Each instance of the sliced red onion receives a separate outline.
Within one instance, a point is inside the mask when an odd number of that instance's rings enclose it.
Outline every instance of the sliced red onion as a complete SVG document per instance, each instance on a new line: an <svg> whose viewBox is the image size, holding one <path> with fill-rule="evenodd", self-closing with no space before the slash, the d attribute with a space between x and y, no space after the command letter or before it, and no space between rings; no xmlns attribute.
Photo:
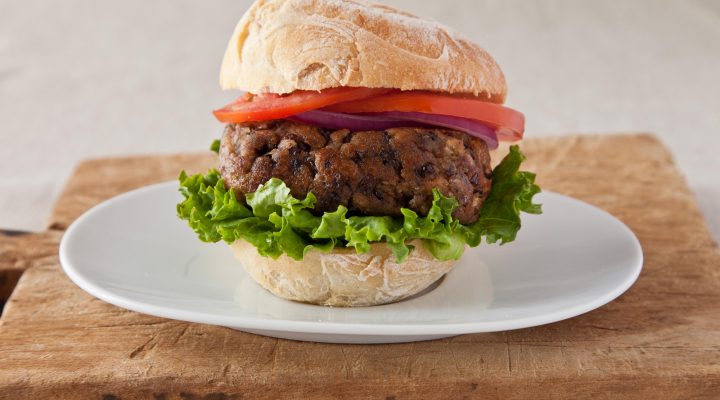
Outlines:
<svg viewBox="0 0 720 400"><path fill-rule="evenodd" d="M314 110L287 117L289 119L309 124L321 126L332 129L350 129L351 131L380 130L398 127L438 126L463 132L484 140L490 149L498 148L498 140L495 130L479 121L470 119L451 116L430 114L415 112L391 112L356 114L338 113L319 110Z"/></svg>
<svg viewBox="0 0 720 400"><path fill-rule="evenodd" d="M348 129L352 131L381 130L398 127L408 126L408 120L384 117L380 115L371 115L338 113L318 110L314 110L297 114L287 118L288 119L332 129ZM417 126L422 125L417 123L413 123L409 126Z"/></svg>
<svg viewBox="0 0 720 400"><path fill-rule="evenodd" d="M476 120L452 116L431 114L415 112L401 112L394 111L371 114L390 118L405 119L403 120L422 123L428 125L438 126L455 130L460 131L481 139L485 141L489 149L496 149L498 145L497 135L494 129L483 123Z"/></svg>

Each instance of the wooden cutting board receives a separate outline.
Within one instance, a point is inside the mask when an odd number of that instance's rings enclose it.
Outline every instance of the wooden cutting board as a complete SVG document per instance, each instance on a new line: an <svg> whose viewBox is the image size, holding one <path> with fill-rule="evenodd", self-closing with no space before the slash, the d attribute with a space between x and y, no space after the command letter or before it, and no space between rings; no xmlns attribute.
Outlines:
<svg viewBox="0 0 720 400"><path fill-rule="evenodd" d="M71 283L58 266L56 250L62 231L87 208L117 194L150 183L175 178L179 170L202 171L214 165L213 155L156 156L91 160L80 164L57 202L47 233L0 238L0 278L9 287L24 270L0 320L0 398L204 399L355 398L388 399L423 398L584 398L590 396L646 399L657 398L720 398L720 255L689 190L666 149L650 135L617 135L591 137L570 136L528 141L522 146L529 157L527 168L537 171L540 184L546 189L574 196L608 211L627 223L640 239L645 253L645 265L639 280L627 293L608 305L578 317L550 325L507 332L465 335L437 341L386 345L340 345L297 342L258 336L226 328L161 319L124 310L91 297Z"/></svg>

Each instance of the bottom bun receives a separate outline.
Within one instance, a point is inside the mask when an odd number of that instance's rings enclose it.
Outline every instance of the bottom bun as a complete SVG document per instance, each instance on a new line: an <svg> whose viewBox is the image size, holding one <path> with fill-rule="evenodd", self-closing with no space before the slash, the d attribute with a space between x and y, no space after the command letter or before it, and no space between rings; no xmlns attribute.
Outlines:
<svg viewBox="0 0 720 400"><path fill-rule="evenodd" d="M353 248L337 248L327 254L317 250L310 250L301 261L295 260L284 254L277 259L261 256L253 245L243 240L239 240L230 245L235 256L242 264L247 272L263 287L281 298L315 304L331 306L366 306L384 304L397 301L421 292L439 279L451 269L455 261L440 261L434 258L419 241L410 242L416 247L403 262L398 263L386 244L372 244L370 251L358 255Z"/></svg>

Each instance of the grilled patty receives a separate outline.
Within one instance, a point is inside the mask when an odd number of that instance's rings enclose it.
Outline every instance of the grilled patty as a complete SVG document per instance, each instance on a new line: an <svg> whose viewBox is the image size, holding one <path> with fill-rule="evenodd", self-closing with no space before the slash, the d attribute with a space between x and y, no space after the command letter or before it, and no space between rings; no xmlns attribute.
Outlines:
<svg viewBox="0 0 720 400"><path fill-rule="evenodd" d="M318 198L313 212L335 211L340 204L349 208L349 215L377 215L400 216L400 207L409 208L425 216L433 202L432 189L437 187L443 195L455 197L459 205L452 215L464 225L477 221L483 203L491 187L492 173L487 145L481 140L453 130L425 128L394 128L381 131L351 132L347 130L331 130L286 120L270 121L227 125L221 140L220 159L220 172L228 187L233 188L239 198L244 198L243 194L253 192L272 177L280 178L291 190L292 196L303 199L309 191Z"/></svg>

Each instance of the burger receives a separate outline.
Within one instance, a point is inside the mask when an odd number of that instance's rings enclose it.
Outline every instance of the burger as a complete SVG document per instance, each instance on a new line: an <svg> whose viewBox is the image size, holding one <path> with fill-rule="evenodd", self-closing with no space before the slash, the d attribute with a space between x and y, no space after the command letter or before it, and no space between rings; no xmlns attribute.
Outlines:
<svg viewBox="0 0 720 400"><path fill-rule="evenodd" d="M513 241L521 225L520 212L540 213L540 206L532 202L539 190L533 173L519 170L524 157L515 144L493 169L490 154L502 142L516 142L523 138L524 115L503 105L506 95L506 81L498 65L484 49L443 25L382 5L357 0L257 0L240 20L229 42L220 71L221 88L242 91L234 102L213 112L225 126L221 138L210 147L219 154L218 167L203 174L180 173L180 190L184 198L176 210L204 242L225 241L250 276L271 293L289 300L332 306L366 306L394 302L421 292L448 272L468 247Z"/></svg>

